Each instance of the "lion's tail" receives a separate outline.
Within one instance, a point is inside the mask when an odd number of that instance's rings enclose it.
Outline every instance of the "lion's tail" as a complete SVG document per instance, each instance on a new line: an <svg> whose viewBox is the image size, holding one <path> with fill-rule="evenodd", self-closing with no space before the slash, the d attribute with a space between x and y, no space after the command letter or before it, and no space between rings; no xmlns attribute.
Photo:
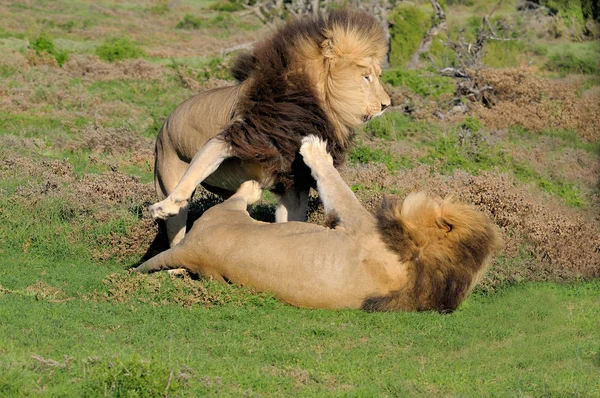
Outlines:
<svg viewBox="0 0 600 398"><path fill-rule="evenodd" d="M388 297L374 298L365 302L365 309L376 310L436 310L443 312L454 310L482 277L489 264L490 257L502 244L498 229L487 216L468 205L455 202L451 198L440 201L427 197L424 193L412 193L403 201L385 200L378 213L378 226L383 239L390 248L399 254L401 260L409 265L409 283L403 288Z"/></svg>

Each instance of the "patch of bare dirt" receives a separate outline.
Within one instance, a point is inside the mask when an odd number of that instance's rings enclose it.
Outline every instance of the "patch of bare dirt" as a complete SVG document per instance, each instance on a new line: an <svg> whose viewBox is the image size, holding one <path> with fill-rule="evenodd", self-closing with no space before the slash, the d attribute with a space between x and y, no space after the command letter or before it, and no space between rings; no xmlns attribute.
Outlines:
<svg viewBox="0 0 600 398"><path fill-rule="evenodd" d="M541 131L549 128L578 131L582 137L589 141L595 141L600 140L600 98L590 95L578 97L576 93L578 84L571 80L553 80L535 76L530 69L483 69L477 75L476 79L478 87L489 86L494 88L493 106L489 109L478 103L472 103L472 113L485 122L486 126L492 128L505 128L515 125L520 125L532 131Z"/></svg>
<svg viewBox="0 0 600 398"><path fill-rule="evenodd" d="M79 77L94 80L109 80L126 79L149 80L161 80L165 74L172 73L170 69L163 66L154 64L142 59L130 60L123 60L112 63L105 62L94 56L75 55L62 68L72 77Z"/></svg>
<svg viewBox="0 0 600 398"><path fill-rule="evenodd" d="M23 293L28 296L32 296L38 301L48 301L54 303L61 303L75 299L73 297L69 297L66 293L59 288L50 285L45 282L40 281L32 285L27 287ZM6 291L9 293L16 293L9 290Z"/></svg>
<svg viewBox="0 0 600 398"><path fill-rule="evenodd" d="M103 202L117 204L137 204L147 202L154 197L154 191L151 184L142 184L137 177L117 172L112 172L101 174L87 174L80 178L77 183L72 186L74 198L80 198L91 197L90 202Z"/></svg>
<svg viewBox="0 0 600 398"><path fill-rule="evenodd" d="M80 150L87 150L96 153L100 153L114 155L121 155L131 152L133 156L144 159L152 159L154 155L154 139L141 136L127 128L123 127L114 128L106 127L96 124L88 124L77 133L78 139L58 144L64 149L75 151Z"/></svg>

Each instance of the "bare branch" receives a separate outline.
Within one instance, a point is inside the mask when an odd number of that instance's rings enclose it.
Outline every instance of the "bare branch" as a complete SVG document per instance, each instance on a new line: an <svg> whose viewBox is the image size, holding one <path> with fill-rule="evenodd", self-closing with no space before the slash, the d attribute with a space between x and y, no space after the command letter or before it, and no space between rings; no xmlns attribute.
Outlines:
<svg viewBox="0 0 600 398"><path fill-rule="evenodd" d="M251 41L253 42L249 42L240 44L227 48L221 48L220 52L220 56L223 57L229 54L229 53L244 49L245 50L250 50L256 42L257 41Z"/></svg>
<svg viewBox="0 0 600 398"><path fill-rule="evenodd" d="M417 49L413 54L408 64L407 69L417 69L420 63L420 58L421 54L428 52L432 44L434 39L440 31L446 28L446 16L438 0L430 0L436 16L434 24L430 28Z"/></svg>

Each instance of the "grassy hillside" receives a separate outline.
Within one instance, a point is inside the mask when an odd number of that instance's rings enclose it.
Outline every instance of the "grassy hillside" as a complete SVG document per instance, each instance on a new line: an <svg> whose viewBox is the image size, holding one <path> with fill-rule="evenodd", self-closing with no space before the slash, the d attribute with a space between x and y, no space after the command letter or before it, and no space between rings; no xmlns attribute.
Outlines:
<svg viewBox="0 0 600 398"><path fill-rule="evenodd" d="M505 246L474 293L455 314L368 314L357 311L312 311L295 309L251 290L162 275L130 275L126 270L156 248L157 225L149 218L145 207L156 200L152 183L154 137L166 116L181 102L200 90L232 84L227 68L233 57L223 50L258 39L269 32L252 14L230 11L235 4L183 0L171 3L162 1L0 1L0 269L0 397L47 396L350 395L354 396L443 395L566 395L599 396L600 320L600 187L600 45L559 18L517 11L517 1L505 1L495 15L508 18L522 29L514 42L491 44L483 62L503 69L485 68L474 74L478 87L494 86L486 104L457 94L457 80L439 76L429 65L413 72L394 67L382 75L394 101L395 109L362 128L341 174L367 208L372 209L384 195L402 195L421 189L443 197L452 193L490 215L502 230ZM467 40L496 1L447 1L448 38L464 29ZM191 209L195 217L220 200L200 190ZM270 194L252 211L257 218L273 219L274 201ZM431 47L435 62L455 62L439 40ZM322 210L316 196L311 199L311 222L322 222ZM429 1L418 1L401 7L415 6L428 22Z"/></svg>

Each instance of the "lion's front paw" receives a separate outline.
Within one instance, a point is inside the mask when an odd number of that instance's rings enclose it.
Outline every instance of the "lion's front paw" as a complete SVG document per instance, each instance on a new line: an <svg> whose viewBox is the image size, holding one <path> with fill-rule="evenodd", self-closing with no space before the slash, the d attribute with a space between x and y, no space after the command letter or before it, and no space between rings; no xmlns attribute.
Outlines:
<svg viewBox="0 0 600 398"><path fill-rule="evenodd" d="M309 167L313 167L316 161L320 159L326 160L328 163L333 164L333 160L327 151L327 145L325 141L314 135L310 135L302 138L302 144L300 148L300 153L303 157L304 161Z"/></svg>
<svg viewBox="0 0 600 398"><path fill-rule="evenodd" d="M178 214L181 208L187 204L187 201L182 201L176 202L168 197L164 200L150 206L149 209L151 216L155 219L167 219L167 218Z"/></svg>
<svg viewBox="0 0 600 398"><path fill-rule="evenodd" d="M257 181L252 180L242 183L237 192L237 194L243 195L246 199L249 204L253 204L260 200L262 193L262 189L260 185Z"/></svg>

